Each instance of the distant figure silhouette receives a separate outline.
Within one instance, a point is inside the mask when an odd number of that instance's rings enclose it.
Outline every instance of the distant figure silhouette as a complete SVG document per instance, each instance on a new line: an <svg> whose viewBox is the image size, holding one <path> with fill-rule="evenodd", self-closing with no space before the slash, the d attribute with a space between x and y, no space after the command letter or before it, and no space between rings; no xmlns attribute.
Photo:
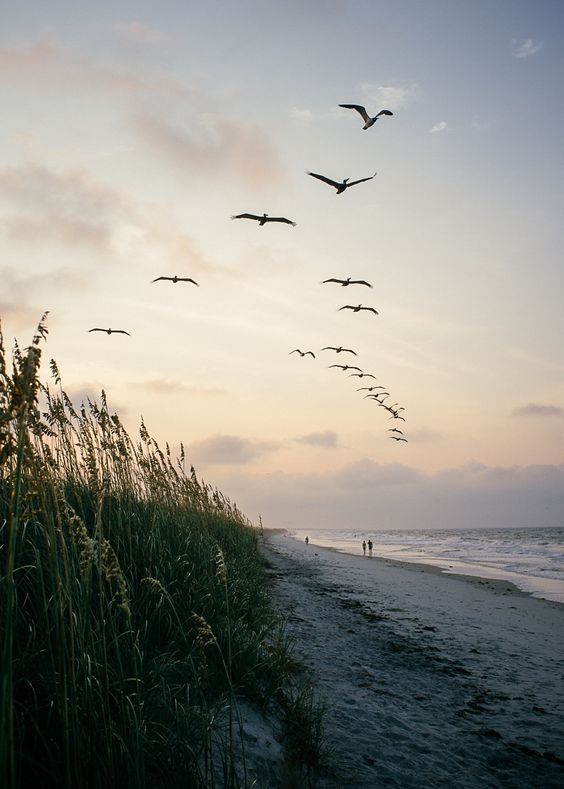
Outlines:
<svg viewBox="0 0 564 789"><path fill-rule="evenodd" d="M386 110L382 110L373 117L369 116L364 106L355 104L338 104L339 107L356 110L360 114L364 121L363 129L366 130L375 124L379 117L383 115L386 116L392 116L393 112Z"/></svg>
<svg viewBox="0 0 564 789"><path fill-rule="evenodd" d="M104 332L110 335L114 333L119 333L131 336L128 331L122 330L117 330L109 328L93 328L87 331L90 332L88 333L97 331Z"/></svg>
<svg viewBox="0 0 564 789"><path fill-rule="evenodd" d="M265 212L262 216L249 213L242 213L242 214L231 216L231 219L240 219L245 218L254 220L258 221L260 227L269 222L276 222L285 223L296 227L296 222L295 222L284 217L270 217Z"/></svg>
<svg viewBox="0 0 564 789"><path fill-rule="evenodd" d="M366 542L364 539L362 543L363 553L365 557L366 555Z"/></svg>
<svg viewBox="0 0 564 789"><path fill-rule="evenodd" d="M305 544L308 545L309 543L309 538L306 534L305 540Z"/></svg>
<svg viewBox="0 0 564 789"><path fill-rule="evenodd" d="M325 176L308 171L307 174L328 184L336 189L336 194L338 195L343 193L348 188L366 181L373 179L377 173L372 176L352 181L348 177L341 182L337 182Z"/></svg>
<svg viewBox="0 0 564 789"><path fill-rule="evenodd" d="M369 557L372 557L372 554L373 544L370 538L368 541L368 545Z"/></svg>

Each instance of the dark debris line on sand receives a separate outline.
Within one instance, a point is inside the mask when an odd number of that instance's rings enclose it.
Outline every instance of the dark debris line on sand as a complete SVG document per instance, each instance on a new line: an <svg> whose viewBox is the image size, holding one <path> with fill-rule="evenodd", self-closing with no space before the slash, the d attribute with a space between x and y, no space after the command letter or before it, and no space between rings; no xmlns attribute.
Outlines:
<svg viewBox="0 0 564 789"><path fill-rule="evenodd" d="M564 706L561 687L564 662L555 645L553 665L539 666L533 644L519 653L510 631L496 635L487 622L486 606L505 606L510 620L515 601L479 586L471 588L477 614L456 613L454 602L431 616L408 589L419 577L416 570L399 570L402 582L391 583L390 569L382 562L374 562L381 572L359 575L354 566L341 564L342 555L308 549L284 537L273 535L266 538L263 550L276 579L275 596L280 609L289 617L289 632L296 644L296 654L316 677L319 693L330 704L325 726L328 743L333 751L331 772L317 780L316 787L450 787L480 789L487 787L543 787L564 787ZM445 600L465 582L449 577L429 577L418 582L447 585ZM527 598L528 605L545 605Z"/></svg>

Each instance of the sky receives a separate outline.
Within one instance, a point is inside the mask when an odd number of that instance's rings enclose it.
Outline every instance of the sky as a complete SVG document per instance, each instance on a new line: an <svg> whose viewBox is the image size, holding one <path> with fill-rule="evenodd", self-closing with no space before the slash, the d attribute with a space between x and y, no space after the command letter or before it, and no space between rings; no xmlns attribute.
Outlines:
<svg viewBox="0 0 564 789"><path fill-rule="evenodd" d="M182 442L199 476L224 492L254 522L291 529L542 526L564 525L564 222L564 5L558 0L313 0L214 2L24 2L0 7L0 316L6 344L27 345L44 310L49 310L44 376L51 358L57 361L66 391L78 403L103 391L134 437L142 418L156 440L176 448ZM357 388L383 384L406 421L397 420ZM366 131L357 111L338 108L344 102L393 111ZM230 219L241 212L288 217L297 226ZM377 176L340 194L308 171L339 181ZM365 279L374 287L322 283L329 277ZM377 379L350 377L337 363L354 364ZM192 277L200 285L151 280L163 275ZM374 307L379 314L338 309L357 304ZM95 327L127 330L131 336L88 331ZM399 426L407 442L392 441L389 428ZM351 348L358 356L321 349L327 346ZM313 350L315 358L290 351Z"/></svg>

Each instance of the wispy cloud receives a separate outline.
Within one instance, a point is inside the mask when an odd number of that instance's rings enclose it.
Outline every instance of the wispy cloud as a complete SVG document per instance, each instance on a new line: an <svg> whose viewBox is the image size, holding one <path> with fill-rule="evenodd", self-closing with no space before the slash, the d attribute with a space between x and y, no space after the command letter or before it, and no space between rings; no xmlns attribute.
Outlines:
<svg viewBox="0 0 564 789"><path fill-rule="evenodd" d="M441 121L434 124L430 129L430 133L438 133L451 130L446 121Z"/></svg>
<svg viewBox="0 0 564 789"><path fill-rule="evenodd" d="M178 128L159 118L147 116L137 116L131 121L135 130L156 153L164 157L175 167L183 169L190 168L205 174L219 174L234 177L251 187L281 184L285 179L285 174L276 148L264 131L254 124L215 116L206 116L197 133Z"/></svg>
<svg viewBox="0 0 564 789"><path fill-rule="evenodd" d="M375 109L378 110L384 108L392 110L402 109L411 104L419 98L421 94L420 86L416 83L398 82L394 82L390 84L381 84L362 82L360 86L363 101L370 105L367 109L369 113Z"/></svg>
<svg viewBox="0 0 564 789"><path fill-rule="evenodd" d="M513 38L512 45L512 55L517 58L521 59L530 57L541 51L543 47L543 43L538 40L528 38L519 40Z"/></svg>
<svg viewBox="0 0 564 789"><path fill-rule="evenodd" d="M164 32L140 21L133 21L131 22L114 24L113 29L114 33L119 37L131 42L139 44L153 44L163 42L167 37Z"/></svg>
<svg viewBox="0 0 564 789"><path fill-rule="evenodd" d="M197 463L232 465L249 464L263 455L278 449L280 445L273 443L253 440L238 436L218 434L193 443L190 447L190 453Z"/></svg>
<svg viewBox="0 0 564 789"><path fill-rule="evenodd" d="M134 382L131 385L136 388L144 389L149 392L157 394L167 395L171 395L179 393L206 397L221 396L225 394L225 390L214 388L197 387L186 384L184 382L172 379L161 378Z"/></svg>
<svg viewBox="0 0 564 789"><path fill-rule="evenodd" d="M322 432L316 432L296 437L294 440L299 443L328 448L336 448L338 445L338 437L337 433L331 430L327 430Z"/></svg>
<svg viewBox="0 0 564 789"><path fill-rule="evenodd" d="M551 417L555 416L560 417L564 417L564 410L562 407L554 405L545 405L532 402L517 408L513 411L513 415L519 417Z"/></svg>

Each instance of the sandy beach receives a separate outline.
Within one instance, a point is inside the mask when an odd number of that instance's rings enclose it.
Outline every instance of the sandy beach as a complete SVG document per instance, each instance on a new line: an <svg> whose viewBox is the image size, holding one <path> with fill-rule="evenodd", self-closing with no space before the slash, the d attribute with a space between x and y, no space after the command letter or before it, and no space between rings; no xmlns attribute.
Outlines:
<svg viewBox="0 0 564 789"><path fill-rule="evenodd" d="M564 787L564 605L531 597L505 581L445 574L430 566L346 554L297 541L283 533L265 532L263 551L276 581L274 592L277 604L288 619L296 654L316 678L317 694L328 703L325 733L331 753L328 773L315 784L321 787Z"/></svg>

